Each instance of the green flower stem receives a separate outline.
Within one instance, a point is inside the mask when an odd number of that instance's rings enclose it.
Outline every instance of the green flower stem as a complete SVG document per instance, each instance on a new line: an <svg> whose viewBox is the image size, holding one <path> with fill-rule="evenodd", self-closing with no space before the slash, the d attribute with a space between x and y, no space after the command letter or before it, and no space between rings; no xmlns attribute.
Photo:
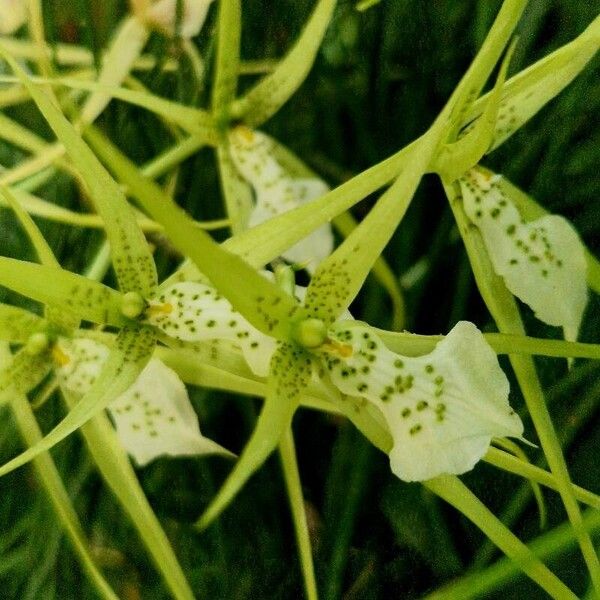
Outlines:
<svg viewBox="0 0 600 600"><path fill-rule="evenodd" d="M41 0L27 0L28 10L28 26L31 37L37 49L36 63L41 74L47 77L51 77L53 73L52 65L50 61L50 57L44 50L46 46L44 27L43 14Z"/></svg>
<svg viewBox="0 0 600 600"><path fill-rule="evenodd" d="M581 426L591 418L600 403L600 382L587 392L582 400L576 405L574 412L570 411L568 416L558 429L561 445L565 450L570 446ZM523 513L531 496L531 486L525 482L513 495L499 517L509 528ZM553 400L566 397L573 393L573 370L569 375L557 385L551 388L548 398L548 403L551 404ZM485 540L478 550L472 563L477 567L482 567L490 561L495 548ZM577 371L583 371L587 374L593 373L595 377L598 372L598 366L594 363L588 363L587 367L582 367ZM544 461L539 459L538 466ZM572 385L565 385L565 381ZM576 381L580 381L578 376ZM590 371L591 366L594 370Z"/></svg>
<svg viewBox="0 0 600 600"><path fill-rule="evenodd" d="M503 586L514 582L515 578L519 576L519 565L507 558L501 558L496 563L484 570L475 571L440 588L427 596L422 600L467 600L473 598L486 598L490 593L498 590ZM576 544L575 534L569 523L564 523L547 533L530 542L529 547L536 556L541 559L551 559L572 549ZM583 514L584 525L589 532L595 534L600 532L600 512L596 510L590 510ZM554 596L559 599L564 596Z"/></svg>
<svg viewBox="0 0 600 600"><path fill-rule="evenodd" d="M215 123L219 126L226 127L229 119L229 105L234 100L237 89L240 56L241 18L241 0L228 0L228 2L219 2L217 44L214 83L212 93L212 112Z"/></svg>
<svg viewBox="0 0 600 600"><path fill-rule="evenodd" d="M589 535L583 526L580 510L573 493L572 486L566 464L557 435L548 412L533 361L530 357L512 354L509 358L516 375L551 471L555 475L561 497L570 521L576 533L582 552L595 587L600 591L600 564ZM516 302L501 280L494 272L478 230L471 225L463 210L458 186L444 185L445 190L464 242L479 290L499 329L503 333L521 335L525 334Z"/></svg>
<svg viewBox="0 0 600 600"><path fill-rule="evenodd" d="M513 534L496 518L458 478L451 476L442 476L424 483L427 488L453 506L476 525L527 575L553 598L560 599L574 599L578 597L567 587Z"/></svg>
<svg viewBox="0 0 600 600"><path fill-rule="evenodd" d="M140 168L141 174L149 178L156 179L184 161L206 145L206 141L204 137L195 135L191 135L178 142L172 147L160 154Z"/></svg>
<svg viewBox="0 0 600 600"><path fill-rule="evenodd" d="M552 474L530 463L524 461L508 453L495 448L491 447L483 459L487 462L501 469L539 483L553 490L557 490L558 486L554 477ZM576 499L592 507L600 510L600 496L597 495L577 485L573 485L573 491Z"/></svg>
<svg viewBox="0 0 600 600"><path fill-rule="evenodd" d="M298 548L303 574L307 600L317 600L318 596L312 554L310 537L309 533L295 448L292 430L289 428L280 440L279 451L289 501L292 513Z"/></svg>
<svg viewBox="0 0 600 600"><path fill-rule="evenodd" d="M40 481L46 491L84 569L99 595L106 600L118 600L118 596L114 592L92 560L82 526L70 501L68 493L50 455L46 452L34 459L33 466ZM27 398L20 394L14 393L10 404L16 423L26 443L30 446L35 444L42 439L42 435Z"/></svg>

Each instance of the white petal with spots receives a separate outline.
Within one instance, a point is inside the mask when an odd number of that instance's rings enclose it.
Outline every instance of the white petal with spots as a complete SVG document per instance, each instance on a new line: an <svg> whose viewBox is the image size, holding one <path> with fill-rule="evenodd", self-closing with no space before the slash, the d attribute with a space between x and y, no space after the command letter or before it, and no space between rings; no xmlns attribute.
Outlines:
<svg viewBox="0 0 600 600"><path fill-rule="evenodd" d="M108 347L94 340L86 338L69 339L60 337L51 351L56 365L56 373L60 386L72 395L81 396L87 393L100 373L102 366L108 357L110 351Z"/></svg>
<svg viewBox="0 0 600 600"><path fill-rule="evenodd" d="M349 327L340 321L330 329L330 342L322 350L325 364L333 382L344 394L363 397L377 405L387 421L394 443L390 456L392 471L401 479L407 481L427 480L442 474L459 474L470 470L485 454L493 436L521 436L523 429L521 421L508 404L509 383L499 365L495 354L477 328L469 322L459 322L429 355L418 357L404 357L391 352L368 327Z"/></svg>
<svg viewBox="0 0 600 600"><path fill-rule="evenodd" d="M205 21L208 10L213 0L182 0L182 14L179 33L182 38L189 39L198 35ZM176 34L177 18L177 0L159 0L147 10L145 17L149 22L159 27L172 36Z"/></svg>
<svg viewBox="0 0 600 600"><path fill-rule="evenodd" d="M557 215L548 215L527 223L523 222L516 208L499 185L499 177L491 177L479 170L473 169L460 179L465 211L469 218L480 230L495 271L503 278L508 289L516 296L531 307L539 319L548 324L563 327L566 340L575 340L587 301L586 264L583 245L577 233L567 220Z"/></svg>
<svg viewBox="0 0 600 600"><path fill-rule="evenodd" d="M152 359L131 388L110 404L109 411L114 422L118 436L126 449L139 466L144 466L159 456L190 456L216 453L231 454L216 443L206 438L201 434L197 416L189 400L186 388L174 371L156 359Z"/></svg>
<svg viewBox="0 0 600 600"><path fill-rule="evenodd" d="M240 174L252 185L255 193L255 207L250 217L249 226L254 226L321 196L329 191L329 187L319 178L292 178L279 163L275 157L273 141L264 133L250 130L242 125L231 130L229 138L232 159ZM283 257L290 262L306 265L307 270L312 273L320 262L333 251L333 236L330 224L324 224L284 253Z"/></svg>
<svg viewBox="0 0 600 600"><path fill-rule="evenodd" d="M275 340L258 331L238 313L234 311L229 301L217 293L215 289L203 283L189 282L181 282L173 285L161 291L158 297L150 301L146 314L146 322L160 329L167 335L175 339L190 342L221 339L233 341L240 347L249 366L258 376L266 376L269 369L269 363L276 346Z"/></svg>
<svg viewBox="0 0 600 600"><path fill-rule="evenodd" d="M108 410L114 422L117 434L124 447L138 465L143 466L160 456L189 456L215 453L230 454L227 450L201 435L197 417L189 400L186 388L174 371L156 359L151 359L133 385L110 404ZM70 394L81 396L91 388L109 354L109 348L94 340L83 338L72 339L60 338L53 349L56 371L60 386Z"/></svg>

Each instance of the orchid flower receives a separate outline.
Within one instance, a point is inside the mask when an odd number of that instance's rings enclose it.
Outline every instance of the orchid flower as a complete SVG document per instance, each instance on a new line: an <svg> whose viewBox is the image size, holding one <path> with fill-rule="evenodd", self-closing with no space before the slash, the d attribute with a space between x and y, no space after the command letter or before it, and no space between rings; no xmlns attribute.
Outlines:
<svg viewBox="0 0 600 600"><path fill-rule="evenodd" d="M190 402L185 386L176 373L159 360L152 358L132 386L108 405L108 411L114 423L117 434L124 447L140 467L161 456L186 456L212 454L232 455L223 448L201 434L197 416ZM89 338L59 338L51 350L60 387L65 391L79 397L87 393L97 378L110 351L107 346Z"/></svg>
<svg viewBox="0 0 600 600"><path fill-rule="evenodd" d="M248 225L252 227L304 204L321 196L329 191L327 184L317 177L294 178L284 168L276 156L276 141L263 133L244 126L237 126L229 132L229 148L233 162L240 175L253 187L255 198L255 205L250 215ZM333 236L330 224L326 223L316 229L306 237L284 252L282 257L291 262L304 266L312 274L320 262L332 253L333 245Z"/></svg>
<svg viewBox="0 0 600 600"><path fill-rule="evenodd" d="M123 446L139 466L143 466L161 455L176 456L201 455L215 453L231 455L227 450L201 435L196 414L191 405L185 386L175 373L158 359L152 358L132 385L109 404L107 408L116 428L117 435ZM55 328L44 319L22 309L0 305L1 333L10 343L23 343L22 352L16 354L12 364L3 369L7 374L12 373L11 381L15 380L14 369L23 363L21 370L29 369L31 379L27 383L27 388L31 389L50 371L54 371L61 390L78 400L91 389L110 353L110 347L88 336L82 331L76 331L74 337L54 334ZM25 383L20 376L20 384Z"/></svg>
<svg viewBox="0 0 600 600"><path fill-rule="evenodd" d="M178 0L159 0L145 8L143 16L147 23L160 29L172 37L177 34L185 39L189 39L198 35L205 21L212 0L185 0L181 1L182 11L180 22L178 22L177 8Z"/></svg>
<svg viewBox="0 0 600 600"><path fill-rule="evenodd" d="M461 321L429 355L413 358L392 353L369 327L343 317L325 331L313 320L308 320L300 336L308 349L307 355L314 371L327 373L333 385L344 395L361 398L374 404L382 413L393 438L394 446L390 455L392 471L405 481L427 480L443 473L457 474L470 470L486 452L494 436L522 436L523 425L508 403L509 385L493 351L473 324ZM164 289L159 298L150 301L145 320L171 337L188 343L216 339L232 340L238 343L251 369L263 377L277 346L276 341L257 330L232 308L228 301L204 283L183 282Z"/></svg>
<svg viewBox="0 0 600 600"><path fill-rule="evenodd" d="M27 4L25 0L0 0L0 34L4 35L11 34L20 28L27 20Z"/></svg>
<svg viewBox="0 0 600 600"><path fill-rule="evenodd" d="M547 215L526 223L521 217L517 208L503 188L501 176L495 175L480 168L473 168L459 179L466 215L480 231L495 272L503 278L508 289L516 296L532 308L538 318L547 324L562 327L567 340L576 340L580 324L587 301L586 264L584 247L577 233L567 220L557 215Z"/></svg>

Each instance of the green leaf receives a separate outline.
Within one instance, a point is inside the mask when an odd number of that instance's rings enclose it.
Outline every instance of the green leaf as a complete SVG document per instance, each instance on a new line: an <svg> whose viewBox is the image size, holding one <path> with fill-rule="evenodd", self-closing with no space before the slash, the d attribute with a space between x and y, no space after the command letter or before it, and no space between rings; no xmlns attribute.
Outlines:
<svg viewBox="0 0 600 600"><path fill-rule="evenodd" d="M493 594L497 595L503 586L515 584L519 575L519 564L507 557L498 560L488 568L481 570L477 569L438 588L433 592L425 596L423 600L455 600L459 598L463 600L486 598ZM563 554L570 552L575 544L575 534L570 524L565 522L547 533L528 542L528 547L539 559L552 560ZM600 525L600 510L588 510L584 515L584 525L588 531L597 535Z"/></svg>
<svg viewBox="0 0 600 600"><path fill-rule="evenodd" d="M336 5L336 0L319 0L295 45L279 63L273 72L267 75L262 79L245 95L232 104L231 113L234 118L241 119L251 127L258 127L276 113L283 104L288 100L304 81L313 64Z"/></svg>
<svg viewBox="0 0 600 600"><path fill-rule="evenodd" d="M285 340L290 338L292 322L302 317L303 312L295 300L259 274L241 258L223 249L205 233L197 228L191 218L166 195L159 186L141 175L135 166L126 157L95 129L89 128L85 134L99 155L136 196L146 211L161 224L175 247L192 260L203 275L207 277L218 291L229 300L233 307L258 329L270 336Z"/></svg>
<svg viewBox="0 0 600 600"><path fill-rule="evenodd" d="M501 65L493 90L490 94L484 110L481 116L468 131L464 131L462 136L456 141L442 146L436 158L433 168L445 181L450 182L454 181L479 162L491 145L493 141L502 91L509 63L515 47L514 42L508 50Z"/></svg>
<svg viewBox="0 0 600 600"><path fill-rule="evenodd" d="M41 263L48 266L58 267L59 265L53 253L42 234L28 213L23 208L20 203L10 191L7 187L0 185L0 193L4 198L17 217L30 240L36 252Z"/></svg>
<svg viewBox="0 0 600 600"><path fill-rule="evenodd" d="M92 559L84 531L54 462L48 453L44 453L33 459L33 465L37 477L45 490L60 521L82 565L99 596L107 600L118 600L118 596L113 591ZM15 420L22 436L30 447L42 441L42 434L26 396L16 393L12 398L11 405Z"/></svg>
<svg viewBox="0 0 600 600"><path fill-rule="evenodd" d="M60 268L41 265L4 257L0 257L0 285L55 309L73 313L79 318L99 324L107 324L119 327L126 325L128 321L121 312L122 295L111 288Z"/></svg>
<svg viewBox="0 0 600 600"><path fill-rule="evenodd" d="M203 529L212 523L229 504L245 483L262 464L277 446L281 438L290 426L293 415L298 405L301 393L309 381L311 370L309 356L299 348L284 343L273 356L268 382L268 389L264 404L255 429L233 470L207 509L197 522L196 527Z"/></svg>
<svg viewBox="0 0 600 600"><path fill-rule="evenodd" d="M600 45L600 17L597 17L576 39L560 48L508 80L504 86L492 144L488 150L490 152L499 146L541 109L547 103L564 89L586 66L596 53ZM473 126L483 113L491 92L480 98L471 106L461 122L463 130Z"/></svg>
<svg viewBox="0 0 600 600"><path fill-rule="evenodd" d="M27 90L57 136L64 145L72 160L79 170L88 188L89 193L105 223L113 257L113 263L121 289L125 292L134 291L146 296L150 294L156 286L157 278L153 259L143 234L137 224L134 211L128 203L122 190L110 176L82 139L80 135L55 105L50 97L36 85L32 81L11 56L0 48L0 55L4 57Z"/></svg>
<svg viewBox="0 0 600 600"><path fill-rule="evenodd" d="M22 308L4 304L0 304L0 340L15 343L25 343L32 334L45 330L47 326L46 320Z"/></svg>
<svg viewBox="0 0 600 600"><path fill-rule="evenodd" d="M54 429L49 432L41 441L0 467L0 476L4 475L25 464L43 452L51 448L83 425L129 387L135 381L150 358L155 344L154 334L149 328L123 329L118 336L114 346L98 378L90 390Z"/></svg>

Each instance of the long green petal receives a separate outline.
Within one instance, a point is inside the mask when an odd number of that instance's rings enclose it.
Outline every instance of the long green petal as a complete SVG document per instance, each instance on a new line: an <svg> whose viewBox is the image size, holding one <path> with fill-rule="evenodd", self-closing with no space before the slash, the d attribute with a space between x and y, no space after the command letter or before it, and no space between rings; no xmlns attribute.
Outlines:
<svg viewBox="0 0 600 600"><path fill-rule="evenodd" d="M284 340L290 339L291 320L301 318L303 312L295 300L259 274L241 258L223 249L206 234L195 226L193 221L158 185L141 175L135 166L126 157L95 129L89 127L84 133L99 155L135 195L148 213L164 227L165 232L176 247L193 261L202 274L209 278L215 288L229 300L235 309L259 330L273 337Z"/></svg>
<svg viewBox="0 0 600 600"><path fill-rule="evenodd" d="M0 285L53 308L70 312L85 320L100 324L108 324L121 327L129 323L121 312L122 295L107 286L57 267L50 267L4 257L0 257Z"/></svg>
<svg viewBox="0 0 600 600"><path fill-rule="evenodd" d="M214 81L212 91L212 111L218 123L225 123L228 119L229 105L235 96L239 71L241 26L242 20L240 0L230 0L219 3L218 21L217 44Z"/></svg>
<svg viewBox="0 0 600 600"><path fill-rule="evenodd" d="M58 266L58 263L52 251L48 245L42 234L33 221L31 217L23 208L19 202L7 187L0 185L0 193L11 208L27 234L36 252L41 263L47 265Z"/></svg>
<svg viewBox="0 0 600 600"><path fill-rule="evenodd" d="M14 355L9 363L0 369L0 406L11 400L13 393L26 394L39 384L48 373L51 367L47 354L43 353L32 355L25 349L22 349Z"/></svg>
<svg viewBox="0 0 600 600"><path fill-rule="evenodd" d="M514 42L507 52L501 66L493 89L490 94L484 110L481 116L468 131L456 141L442 146L433 168L446 182L451 182L458 178L477 163L486 152L493 142L494 134L503 87L509 63L515 47Z"/></svg>
<svg viewBox="0 0 600 600"><path fill-rule="evenodd" d="M128 329L122 330L116 340L115 344L98 378L90 390L55 428L50 431L41 441L0 467L0 476L4 475L25 464L43 452L51 448L84 424L130 386L135 381L150 358L153 350L155 341L152 331L146 328L132 330Z"/></svg>
<svg viewBox="0 0 600 600"><path fill-rule="evenodd" d="M310 357L298 348L290 345L282 345L272 358L267 395L255 429L233 470L209 506L195 525L202 530L212 523L229 504L244 484L263 463L277 446L281 438L290 426L293 415L298 405L301 392L307 385L310 375Z"/></svg>
<svg viewBox="0 0 600 600"><path fill-rule="evenodd" d="M496 123L493 142L488 151L490 152L499 146L541 109L546 104L563 90L587 65L600 47L600 17L597 17L577 38L514 76L504 85L498 118ZM467 127L480 117L484 111L489 94L485 94L472 105L462 120L461 127Z"/></svg>
<svg viewBox="0 0 600 600"><path fill-rule="evenodd" d="M520 476L531 482L536 482L556 491L558 487L553 475L547 471L530 463L526 462L507 452L491 447L483 459L486 462L506 471ZM600 496L597 495L579 486L574 485L573 489L576 499L600 511Z"/></svg>
<svg viewBox="0 0 600 600"><path fill-rule="evenodd" d="M160 97L145 91L138 91L112 85L103 85L95 82L69 78L65 77L61 78L47 79L35 77L30 80L35 84L48 84L54 86L64 86L69 88L89 91L99 95L118 99L136 106L144 108L156 114L162 118L179 126L187 132L203 138L206 143L216 145L216 134L211 116L204 111L169 100ZM89 121L83 121L85 125Z"/></svg>
<svg viewBox="0 0 600 600"><path fill-rule="evenodd" d="M150 35L149 29L135 17L129 17L122 22L111 40L102 61L102 66L97 81L100 86L110 87L120 85L130 72L141 53ZM94 122L111 100L111 95L95 91L86 101L81 111L80 120L84 123L90 123Z"/></svg>
<svg viewBox="0 0 600 600"><path fill-rule="evenodd" d="M147 296L155 289L157 280L156 271L153 259L143 234L137 224L134 211L127 202L124 193L100 163L82 139L80 135L43 91L34 84L13 58L0 48L0 53L10 65L21 82L28 90L32 98L57 136L64 145L72 160L79 170L86 183L89 193L105 223L113 255L113 263L121 289L126 292L135 291Z"/></svg>
<svg viewBox="0 0 600 600"><path fill-rule="evenodd" d="M394 183L381 197L376 205L362 222L331 255L320 264L311 281L307 291L305 306L312 316L330 324L346 310L360 289L366 277L396 229L408 206L421 177L426 170L437 147L439 137L432 134L412 150L404 169Z"/></svg>
<svg viewBox="0 0 600 600"><path fill-rule="evenodd" d="M13 343L25 343L30 336L35 333L44 330L47 326L47 322L41 317L21 308L5 304L0 304L0 341L5 341Z"/></svg>
<svg viewBox="0 0 600 600"><path fill-rule="evenodd" d="M293 94L305 79L313 64L336 5L336 0L319 0L297 42L284 58L279 63L274 71L266 76L242 98L233 103L231 113L235 118L243 119L245 123L252 127L257 127L270 118Z"/></svg>

